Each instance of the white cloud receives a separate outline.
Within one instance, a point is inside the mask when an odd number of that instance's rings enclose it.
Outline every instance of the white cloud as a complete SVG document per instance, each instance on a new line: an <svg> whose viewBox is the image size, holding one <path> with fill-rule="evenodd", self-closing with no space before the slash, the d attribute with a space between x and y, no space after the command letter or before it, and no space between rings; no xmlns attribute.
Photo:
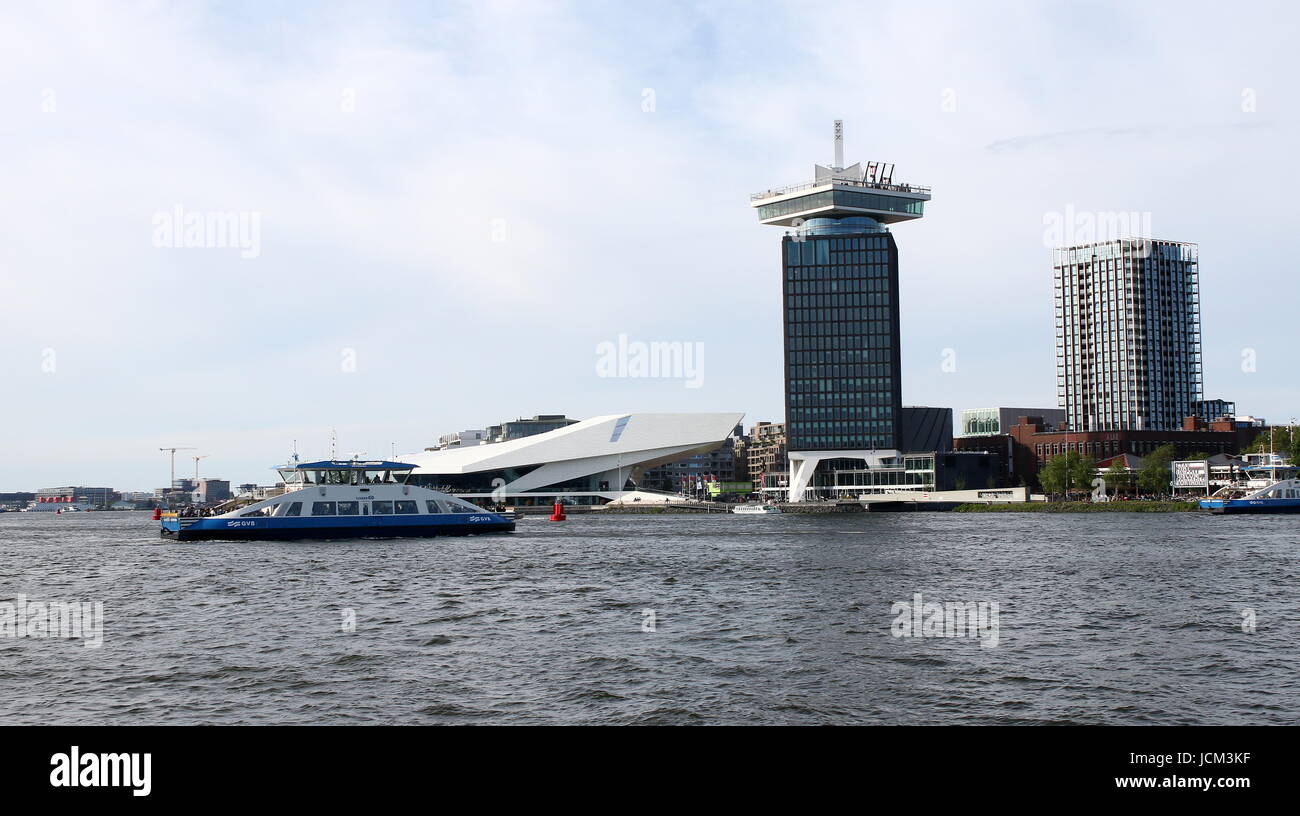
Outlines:
<svg viewBox="0 0 1300 816"><path fill-rule="evenodd" d="M8 451L22 466L0 489L96 477L124 488L162 483L155 445L204 440L213 467L239 481L261 474L293 439L347 427L352 449L420 448L439 433L539 411L746 410L751 421L781 416L778 231L758 225L746 199L755 189L802 180L830 151L830 120L846 119L849 157L897 162L899 177L935 186L927 219L898 228L904 280L905 402L950 405L1048 403L1054 397L1048 253L1041 243L1043 212L1064 207L1151 210L1158 234L1202 243L1208 390L1264 415L1294 411L1296 392L1282 373L1238 376L1238 343L1277 348L1293 341L1286 304L1258 292L1290 287L1289 192L1296 182L1294 64L1286 5L1241 6L1227 20L1213 6L1152 6L872 5L709 4L702 7L499 4L385 9L342 5L287 19L256 6L94 5L10 10L0 31L0 92L10 114L0 126L7 171L0 201L6 236L0 247L0 366L11 396L0 409ZM623 333L649 340L704 340L710 365L704 389L687 393L678 384L600 380L592 375L594 344ZM150 244L152 214L176 206L261 213L262 255L246 262L232 250L158 250ZM112 453L107 469L74 467L90 449ZM958 374L937 373L942 348L959 350ZM358 372L339 372L341 349L357 349ZM1258 113L1240 111L1244 87L1257 91ZM56 373L39 370L44 348L58 351ZM655 112L642 111L643 88L655 89ZM941 110L945 90L955 92L956 112ZM41 111L50 89L57 110Z"/></svg>

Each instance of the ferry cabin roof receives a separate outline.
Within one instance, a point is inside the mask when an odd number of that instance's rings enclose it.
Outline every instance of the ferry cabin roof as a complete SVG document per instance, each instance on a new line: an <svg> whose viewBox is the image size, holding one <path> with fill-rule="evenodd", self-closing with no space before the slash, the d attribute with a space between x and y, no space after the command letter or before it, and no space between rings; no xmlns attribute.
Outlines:
<svg viewBox="0 0 1300 816"><path fill-rule="evenodd" d="M276 469L288 484L321 485L389 484L406 481L415 465L388 461L325 460L316 462L291 464Z"/></svg>

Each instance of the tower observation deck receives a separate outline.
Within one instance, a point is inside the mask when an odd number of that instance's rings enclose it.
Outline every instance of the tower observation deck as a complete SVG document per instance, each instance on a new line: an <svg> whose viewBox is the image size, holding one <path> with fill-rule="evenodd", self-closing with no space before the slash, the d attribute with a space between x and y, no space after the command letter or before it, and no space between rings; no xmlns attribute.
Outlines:
<svg viewBox="0 0 1300 816"><path fill-rule="evenodd" d="M924 216L924 205L931 197L929 187L901 183L893 180L894 164L881 162L856 163L843 167L843 125L838 119L835 123L835 163L831 166L815 165L814 180L751 194L750 201L762 224L799 227L814 219L856 217L867 217L882 225L918 219Z"/></svg>

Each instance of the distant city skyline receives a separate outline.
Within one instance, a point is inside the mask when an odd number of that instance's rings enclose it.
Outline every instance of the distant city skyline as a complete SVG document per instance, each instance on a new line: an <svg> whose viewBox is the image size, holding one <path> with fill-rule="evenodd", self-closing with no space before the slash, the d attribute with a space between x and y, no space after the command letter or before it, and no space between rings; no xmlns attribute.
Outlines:
<svg viewBox="0 0 1300 816"><path fill-rule="evenodd" d="M1205 397L1235 401L1239 411L1285 425L1300 409L1294 377L1294 262L1289 194L1299 180L1294 7L1283 4L1115 4L824 4L815 15L787 4L548 5L323 5L308 19L283 20L263 4L13 7L0 30L0 89L9 105L0 143L7 160L0 209L6 232L0 255L0 426L9 460L0 493L76 484L148 491L168 481L167 445L196 447L202 476L268 484L296 441L303 458L324 458L336 429L339 454L421 451L444 434L549 412L579 418L630 412L745 412L745 425L783 419L781 276L772 231L745 207L751 192L809 176L809 162L831 163L830 122L845 120L847 159L893 162L896 178L933 185L937 197L900 240L901 404L971 408L1057 405L1053 317L1053 248L1109 238L1107 229L1198 244ZM678 343L691 366L641 375L635 364L601 368L603 351L633 344ZM188 459L177 456L177 477L194 475Z"/></svg>

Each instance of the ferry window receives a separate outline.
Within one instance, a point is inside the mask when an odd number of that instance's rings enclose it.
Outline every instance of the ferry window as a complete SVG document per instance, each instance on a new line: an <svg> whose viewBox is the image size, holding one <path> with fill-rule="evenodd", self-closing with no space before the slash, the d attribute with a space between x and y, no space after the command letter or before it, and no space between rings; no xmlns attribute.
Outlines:
<svg viewBox="0 0 1300 816"><path fill-rule="evenodd" d="M377 500L373 502L372 509L373 514L379 515L382 514L393 514L393 502Z"/></svg>
<svg viewBox="0 0 1300 816"><path fill-rule="evenodd" d="M359 502L355 501L341 501L337 503L337 515L359 515Z"/></svg>
<svg viewBox="0 0 1300 816"><path fill-rule="evenodd" d="M444 512L439 506L438 501L430 499L426 500L427 512L431 514L439 514Z"/></svg>
<svg viewBox="0 0 1300 816"><path fill-rule="evenodd" d="M271 515L277 505L270 505L270 506L248 511L241 514L241 517L262 517Z"/></svg>
<svg viewBox="0 0 1300 816"><path fill-rule="evenodd" d="M395 502L396 506L396 513L401 514L417 514L418 512L417 503L412 500L399 500Z"/></svg>
<svg viewBox="0 0 1300 816"><path fill-rule="evenodd" d="M301 512L302 504L301 502L291 502L283 516L299 516Z"/></svg>
<svg viewBox="0 0 1300 816"><path fill-rule="evenodd" d="M335 502L325 501L327 502L314 502L312 506L312 516L330 516L335 515L336 506Z"/></svg>
<svg viewBox="0 0 1300 816"><path fill-rule="evenodd" d="M473 513L482 511L479 507L467 503L465 502L457 501L451 503L451 512L460 513Z"/></svg>

